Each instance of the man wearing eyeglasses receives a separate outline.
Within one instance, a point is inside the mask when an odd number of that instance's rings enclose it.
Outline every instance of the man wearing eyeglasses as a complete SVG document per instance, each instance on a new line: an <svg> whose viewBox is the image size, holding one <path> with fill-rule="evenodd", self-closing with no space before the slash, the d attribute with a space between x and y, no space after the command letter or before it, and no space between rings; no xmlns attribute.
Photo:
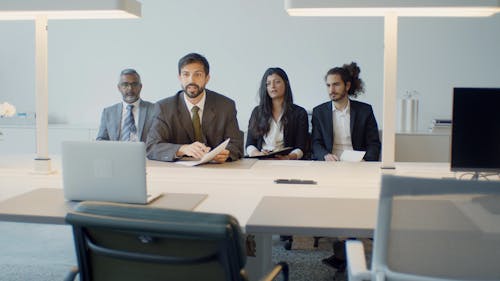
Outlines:
<svg viewBox="0 0 500 281"><path fill-rule="evenodd" d="M140 75L133 69L124 69L120 74L120 78L117 86L122 96L122 102L113 105L104 109L102 113L99 131L96 140L137 141L145 142L153 120L153 116L154 104L150 102L141 99L140 94L142 87Z"/></svg>

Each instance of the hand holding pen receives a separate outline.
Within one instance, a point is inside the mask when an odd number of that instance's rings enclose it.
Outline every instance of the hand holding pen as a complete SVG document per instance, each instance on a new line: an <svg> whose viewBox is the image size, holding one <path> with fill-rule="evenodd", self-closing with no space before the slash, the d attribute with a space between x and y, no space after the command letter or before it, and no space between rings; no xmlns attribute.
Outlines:
<svg viewBox="0 0 500 281"><path fill-rule="evenodd" d="M184 155L192 157L197 159L201 159L205 154L209 152L211 148L202 143L198 142L194 142L194 143L187 145L182 145L179 149L177 153L180 156L184 156Z"/></svg>

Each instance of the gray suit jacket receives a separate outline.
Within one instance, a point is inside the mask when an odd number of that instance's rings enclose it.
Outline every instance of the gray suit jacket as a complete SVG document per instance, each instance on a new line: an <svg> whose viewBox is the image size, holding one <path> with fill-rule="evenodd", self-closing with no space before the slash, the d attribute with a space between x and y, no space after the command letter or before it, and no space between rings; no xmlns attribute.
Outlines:
<svg viewBox="0 0 500 281"><path fill-rule="evenodd" d="M96 140L111 140L116 141L120 140L121 125L122 117L122 107L123 103L120 102L104 109L102 113L100 127L97 136ZM148 133L153 121L154 105L153 103L147 101L141 100L139 106L138 135L140 137L140 141L146 142L147 137Z"/></svg>
<svg viewBox="0 0 500 281"><path fill-rule="evenodd" d="M177 94L159 101L155 104L155 117L147 139L147 156L149 159L162 161L174 161L176 158L176 153L180 147L185 144L190 144L194 142L194 131L191 119L191 115L188 111L183 97L184 92L180 90ZM239 128L236 116L236 110L234 101L224 96L210 90L206 90L206 98L202 119L202 131L204 142L207 146L214 148L226 139L231 138L227 148L230 152L228 161L233 161L242 157L243 153L243 137Z"/></svg>

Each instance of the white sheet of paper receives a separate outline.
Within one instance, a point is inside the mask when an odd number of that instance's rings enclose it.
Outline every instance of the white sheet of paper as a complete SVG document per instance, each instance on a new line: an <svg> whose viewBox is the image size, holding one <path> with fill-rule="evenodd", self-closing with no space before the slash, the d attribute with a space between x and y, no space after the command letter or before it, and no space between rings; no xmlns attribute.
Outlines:
<svg viewBox="0 0 500 281"><path fill-rule="evenodd" d="M206 163L214 159L216 155L217 155L226 148L226 147L230 140L230 137L209 152L204 155L201 159L193 161L182 161L182 160L175 162L174 163L187 166L194 166Z"/></svg>
<svg viewBox="0 0 500 281"><path fill-rule="evenodd" d="M340 157L340 161L351 162L361 162L365 154L365 151L364 151L345 150L344 150Z"/></svg>

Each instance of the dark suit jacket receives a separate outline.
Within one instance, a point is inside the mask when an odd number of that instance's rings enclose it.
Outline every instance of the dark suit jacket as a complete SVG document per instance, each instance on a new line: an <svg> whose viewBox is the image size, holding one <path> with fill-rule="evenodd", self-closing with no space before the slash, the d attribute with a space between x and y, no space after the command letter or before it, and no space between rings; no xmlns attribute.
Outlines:
<svg viewBox="0 0 500 281"><path fill-rule="evenodd" d="M96 140L108 140L119 141L120 137L122 117L122 109L123 103L121 102L104 109L101 116L101 121L99 130L97 135ZM153 118L154 104L147 101L141 100L139 104L138 136L140 137L140 141L146 142L147 136L150 128L152 124Z"/></svg>
<svg viewBox="0 0 500 281"><path fill-rule="evenodd" d="M188 111L183 97L184 92L180 90L177 94L159 101L155 104L155 116L152 127L147 138L147 157L152 160L169 161L174 161L176 158L176 153L180 147L185 144L190 144L194 142L194 130L192 124L191 115ZM230 150L229 161L241 158L243 154L243 139L238 124L236 116L236 110L234 101L224 96L209 90L205 90L206 96L202 119L202 132L205 144L213 149L229 137L230 141L226 149Z"/></svg>
<svg viewBox="0 0 500 281"><path fill-rule="evenodd" d="M306 157L307 154L308 144L307 145L309 129L308 124L308 118L307 113L305 109L297 105L293 104L292 109L289 113L287 126L283 129L284 146L287 147L300 148ZM263 141L263 136L259 137L254 134L249 127L247 134L246 147L253 145L260 150L262 149ZM258 106L253 109L250 119L251 120L255 119L258 111Z"/></svg>
<svg viewBox="0 0 500 281"><path fill-rule="evenodd" d="M357 101L350 100L350 124L351 138L353 149L359 151L367 151L363 159L367 161L378 161L379 159L381 146L377 123L375 119L371 105ZM333 129L332 102L330 101L317 106L313 109L312 122L312 143L313 157L318 160L324 160L325 155L332 152L334 134Z"/></svg>

